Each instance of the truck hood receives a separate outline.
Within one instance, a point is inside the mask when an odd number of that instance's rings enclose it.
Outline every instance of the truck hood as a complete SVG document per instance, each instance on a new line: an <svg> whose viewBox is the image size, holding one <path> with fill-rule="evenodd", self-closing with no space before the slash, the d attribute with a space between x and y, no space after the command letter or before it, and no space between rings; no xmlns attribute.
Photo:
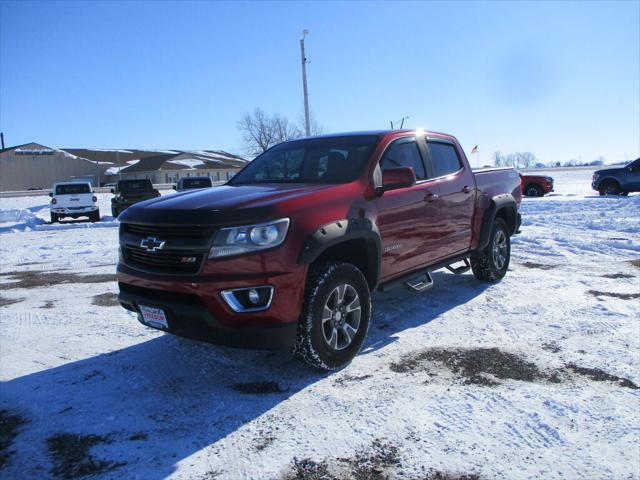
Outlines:
<svg viewBox="0 0 640 480"><path fill-rule="evenodd" d="M218 187L187 191L159 197L136 204L124 211L119 218L123 222L150 224L187 224L218 225L231 223L261 221L267 220L278 214L277 205L283 202L293 200L333 188L339 188L339 185L317 184L254 184L252 185L225 185Z"/></svg>
<svg viewBox="0 0 640 480"><path fill-rule="evenodd" d="M625 170L624 166L623 168L614 168L598 170L594 172L594 174L601 175L603 175L621 173L625 171Z"/></svg>

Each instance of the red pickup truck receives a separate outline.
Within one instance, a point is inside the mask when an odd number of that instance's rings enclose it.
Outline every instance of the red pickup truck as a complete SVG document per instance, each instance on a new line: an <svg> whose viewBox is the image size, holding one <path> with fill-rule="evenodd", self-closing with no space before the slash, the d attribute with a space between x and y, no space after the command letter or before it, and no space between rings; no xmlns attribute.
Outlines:
<svg viewBox="0 0 640 480"><path fill-rule="evenodd" d="M332 370L346 365L360 351L371 319L371 292L399 282L418 292L433 285L431 271L445 267L458 274L471 269L479 281L496 282L506 274L510 257L510 237L519 230L521 191L519 174L512 168L488 169L472 172L459 142L450 135L419 130L350 133L307 138L278 144L255 159L224 186L152 199L130 207L120 215L119 301L123 307L137 313L141 323L180 335L228 345L255 348L293 348L294 355L319 369Z"/></svg>
<svg viewBox="0 0 640 480"><path fill-rule="evenodd" d="M552 177L539 175L524 175L520 174L523 195L531 197L541 197L548 193L554 191L554 180Z"/></svg>

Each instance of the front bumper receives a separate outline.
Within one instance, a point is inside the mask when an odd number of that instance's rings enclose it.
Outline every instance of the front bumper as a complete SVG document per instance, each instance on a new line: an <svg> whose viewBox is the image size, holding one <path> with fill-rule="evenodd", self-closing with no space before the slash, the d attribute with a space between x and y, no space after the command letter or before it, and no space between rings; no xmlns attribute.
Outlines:
<svg viewBox="0 0 640 480"><path fill-rule="evenodd" d="M171 333L223 345L247 348L262 348L267 349L290 348L295 344L298 318L302 308L306 275L306 266L299 265L291 266L281 264L278 270L272 251L270 255L263 253L235 259L205 262L203 269L196 275L162 275L142 272L122 263L118 264L119 300L124 308L136 312L140 318L140 305L164 309ZM221 291L238 288L255 287L264 285L274 286L274 293L269 307L261 311L234 312L223 298Z"/></svg>
<svg viewBox="0 0 640 480"><path fill-rule="evenodd" d="M169 327L168 332L177 335L227 346L246 348L269 349L285 349L292 348L295 342L297 329L297 322L286 324L231 328L220 323L202 301L195 296L170 294L157 291L140 289L120 284L119 303L126 309L137 313L142 324L142 317L139 310L139 305L161 308L165 313Z"/></svg>

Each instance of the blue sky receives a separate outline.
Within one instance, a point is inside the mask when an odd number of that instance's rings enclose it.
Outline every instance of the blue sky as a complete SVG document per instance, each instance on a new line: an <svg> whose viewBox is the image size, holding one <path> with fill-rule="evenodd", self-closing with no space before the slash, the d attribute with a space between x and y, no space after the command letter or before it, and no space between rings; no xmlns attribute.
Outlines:
<svg viewBox="0 0 640 480"><path fill-rule="evenodd" d="M221 149L243 152L237 122L241 115L258 107L298 120L303 112L299 39L304 28L310 29L307 44L310 104L316 118L327 132L387 128L390 121L409 116L405 126L443 131L457 135L467 152L477 143L485 164L493 152L532 151L543 161L590 160L603 155L609 162L640 155L640 2L427 2L393 3L378 2L324 3L267 2L245 3L201 2L0 2L0 126L9 145L33 141L56 147Z"/></svg>

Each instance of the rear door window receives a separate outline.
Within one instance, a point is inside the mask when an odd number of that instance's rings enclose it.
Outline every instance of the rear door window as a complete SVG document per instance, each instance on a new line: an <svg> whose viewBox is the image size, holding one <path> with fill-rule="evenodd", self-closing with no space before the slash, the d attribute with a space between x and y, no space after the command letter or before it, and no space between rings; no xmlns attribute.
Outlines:
<svg viewBox="0 0 640 480"><path fill-rule="evenodd" d="M409 167L413 168L417 180L422 180L427 177L424 164L415 138L411 137L397 140L390 145L385 152L380 162L380 167L382 171L394 168L405 167Z"/></svg>
<svg viewBox="0 0 640 480"><path fill-rule="evenodd" d="M454 145L448 143L428 141L428 146L431 162L433 166L436 177L445 176L456 172L462 168L462 163L455 149Z"/></svg>
<svg viewBox="0 0 640 480"><path fill-rule="evenodd" d="M67 184L65 185L58 185L56 188L56 195L76 195L80 194L91 193L90 185L86 184Z"/></svg>

